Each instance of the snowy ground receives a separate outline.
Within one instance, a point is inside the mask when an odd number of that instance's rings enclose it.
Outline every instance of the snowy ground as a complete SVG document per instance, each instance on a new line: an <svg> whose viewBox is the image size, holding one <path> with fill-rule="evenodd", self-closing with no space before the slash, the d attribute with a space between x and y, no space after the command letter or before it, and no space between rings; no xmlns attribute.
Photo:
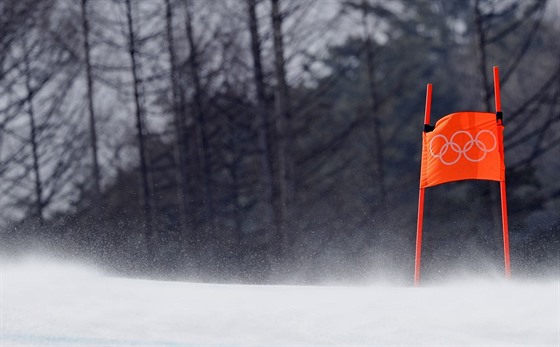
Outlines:
<svg viewBox="0 0 560 347"><path fill-rule="evenodd" d="M271 345L466 346L558 346L560 342L560 287L558 279L539 283L465 281L438 287L415 288L382 286L350 287L258 286L202 284L123 279L108 277L93 269L77 265L32 261L16 263L4 261L1 266L0 346L187 346L210 345L244 346Z"/></svg>

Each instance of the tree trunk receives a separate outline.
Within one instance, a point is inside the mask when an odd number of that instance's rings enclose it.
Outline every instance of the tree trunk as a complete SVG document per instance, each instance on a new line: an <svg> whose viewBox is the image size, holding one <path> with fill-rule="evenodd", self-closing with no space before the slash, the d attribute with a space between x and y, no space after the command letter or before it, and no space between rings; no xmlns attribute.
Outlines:
<svg viewBox="0 0 560 347"><path fill-rule="evenodd" d="M193 223L192 214L188 214L189 208L189 204L188 200L189 194L186 157L187 151L186 137L187 137L185 105L184 101L183 92L179 80L173 33L173 19L172 8L170 0L165 0L166 6L166 31L168 42L168 50L170 62L170 69L172 93L172 103L174 120L175 136L175 159L177 162L176 176L179 187L177 188L180 217L179 222L183 226L179 228L185 234L192 230ZM183 236L184 241L189 239L183 235Z"/></svg>
<svg viewBox="0 0 560 347"><path fill-rule="evenodd" d="M229 125L228 144L233 153L233 159L228 169L232 180L232 187L233 213L235 229L234 231L237 245L238 247L238 258L241 262L244 257L244 249L243 244L244 240L243 223L243 205L241 201L241 168L243 156L242 151L239 147L239 140L235 138L238 131L235 116L235 115L228 111L227 116Z"/></svg>
<svg viewBox="0 0 560 347"><path fill-rule="evenodd" d="M379 110L378 97L375 82L375 74L374 55L371 36L368 25L368 6L369 4L367 0L362 0L362 6L363 12L362 17L365 41L366 64L369 95L369 104L372 115L372 124L374 147L373 181L378 185L379 203L371 205L371 213L376 213L385 206L386 200L385 175L384 166L383 140L381 136L381 128L379 116Z"/></svg>
<svg viewBox="0 0 560 347"><path fill-rule="evenodd" d="M261 160L261 176L263 191L263 199L272 209L274 202L272 198L273 184L273 165L269 142L270 138L269 133L269 122L266 101L264 77L261 54L261 42L258 30L258 20L256 14L256 0L247 0L249 20L249 26L251 37L251 50L253 62L253 70L256 93L258 113L258 143Z"/></svg>
<svg viewBox="0 0 560 347"><path fill-rule="evenodd" d="M146 243L148 254L153 261L154 256L154 244L152 214L151 195L149 183L149 176L147 161L145 146L145 134L144 123L140 98L140 81L137 70L137 55L135 38L132 15L131 0L126 0L126 10L129 38L129 51L131 62L131 71L133 79L134 95L136 118L136 123L141 175L142 182L143 200L144 223Z"/></svg>
<svg viewBox="0 0 560 347"><path fill-rule="evenodd" d="M96 123L94 108L94 96L92 72L90 57L89 26L89 22L87 14L87 0L82 0L81 8L82 12L83 37L84 43L84 50L86 69L88 106L89 116L90 144L92 159L93 196L93 210L97 219L99 216L99 211L101 203L100 172L99 168Z"/></svg>
<svg viewBox="0 0 560 347"><path fill-rule="evenodd" d="M481 79L482 87L482 96L485 109L486 112L491 112L491 102L492 92L488 82L489 82L486 65L487 64L486 49L486 34L483 27L483 20L479 5L481 0L475 0L475 21L477 38L478 56L478 63L479 71Z"/></svg>
<svg viewBox="0 0 560 347"><path fill-rule="evenodd" d="M31 145L32 155L32 167L34 178L34 183L35 203L33 215L34 222L36 222L40 228L44 225L44 220L43 209L44 205L43 200L43 184L40 171L40 165L38 149L39 148L36 121L36 117L33 102L34 97L33 88L31 84L31 72L29 58L27 51L28 49L27 44L24 44L24 48L25 52L24 57L25 81L27 92L26 100L28 107L28 112L30 128L30 136L29 140Z"/></svg>
<svg viewBox="0 0 560 347"><path fill-rule="evenodd" d="M190 51L188 62L189 69L194 89L193 104L193 111L195 119L195 130L199 171L199 180L202 184L202 195L200 203L202 207L204 219L203 223L212 228L215 215L211 187L211 175L209 143L207 132L207 126L205 117L203 111L203 92L200 79L199 58L199 53L197 45L195 41L192 20L192 16L190 6L190 0L185 0L186 12L186 27L187 39ZM199 237L205 237L205 235L199 235Z"/></svg>
<svg viewBox="0 0 560 347"><path fill-rule="evenodd" d="M292 143L289 140L290 132L289 127L290 115L289 96L286 78L283 41L282 26L283 19L280 10L279 0L271 0L272 10L272 25L274 42L275 72L276 77L275 106L276 154L276 164L274 188L272 192L272 197L274 201L274 211L273 216L277 234L277 249L279 258L283 258L287 250L288 244L288 238L286 224L287 212L289 201L289 184L290 174L287 149L286 143Z"/></svg>

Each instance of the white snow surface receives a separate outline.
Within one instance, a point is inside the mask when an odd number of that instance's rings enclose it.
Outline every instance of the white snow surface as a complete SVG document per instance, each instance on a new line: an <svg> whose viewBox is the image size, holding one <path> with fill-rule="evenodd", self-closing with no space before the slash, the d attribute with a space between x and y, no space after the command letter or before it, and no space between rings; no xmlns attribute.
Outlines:
<svg viewBox="0 0 560 347"><path fill-rule="evenodd" d="M34 260L22 262L2 262L0 282L0 346L199 346L203 345L240 346L350 345L391 346L558 346L560 342L560 284L558 278L541 282L464 280L445 285L415 288L378 285L356 287L330 286L300 286L205 284L113 278L87 266Z"/></svg>

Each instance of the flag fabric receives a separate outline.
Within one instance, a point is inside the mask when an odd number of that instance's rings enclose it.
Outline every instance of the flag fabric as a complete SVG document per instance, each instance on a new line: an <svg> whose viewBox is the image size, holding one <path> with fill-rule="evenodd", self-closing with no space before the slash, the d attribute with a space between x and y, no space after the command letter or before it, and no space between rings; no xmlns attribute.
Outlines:
<svg viewBox="0 0 560 347"><path fill-rule="evenodd" d="M440 119L432 129L427 129L423 134L423 143L420 187L423 188L453 181L472 179L482 180L505 181L505 170L503 140L503 125L497 121L496 113L478 112L461 112L448 115Z"/></svg>

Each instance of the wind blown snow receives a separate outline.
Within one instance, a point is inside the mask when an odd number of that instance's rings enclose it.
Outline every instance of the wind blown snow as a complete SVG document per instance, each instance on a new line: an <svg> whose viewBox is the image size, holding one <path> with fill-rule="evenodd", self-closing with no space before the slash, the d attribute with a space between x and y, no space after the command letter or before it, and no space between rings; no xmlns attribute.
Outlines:
<svg viewBox="0 0 560 347"><path fill-rule="evenodd" d="M32 261L15 263L4 261L1 265L0 290L0 346L105 346L286 345L451 346L455 345L490 346L558 346L560 342L560 283L557 279L537 283L509 281L465 281L443 286L418 288L381 286L355 287L266 286L202 284L111 278L94 269L77 265Z"/></svg>

